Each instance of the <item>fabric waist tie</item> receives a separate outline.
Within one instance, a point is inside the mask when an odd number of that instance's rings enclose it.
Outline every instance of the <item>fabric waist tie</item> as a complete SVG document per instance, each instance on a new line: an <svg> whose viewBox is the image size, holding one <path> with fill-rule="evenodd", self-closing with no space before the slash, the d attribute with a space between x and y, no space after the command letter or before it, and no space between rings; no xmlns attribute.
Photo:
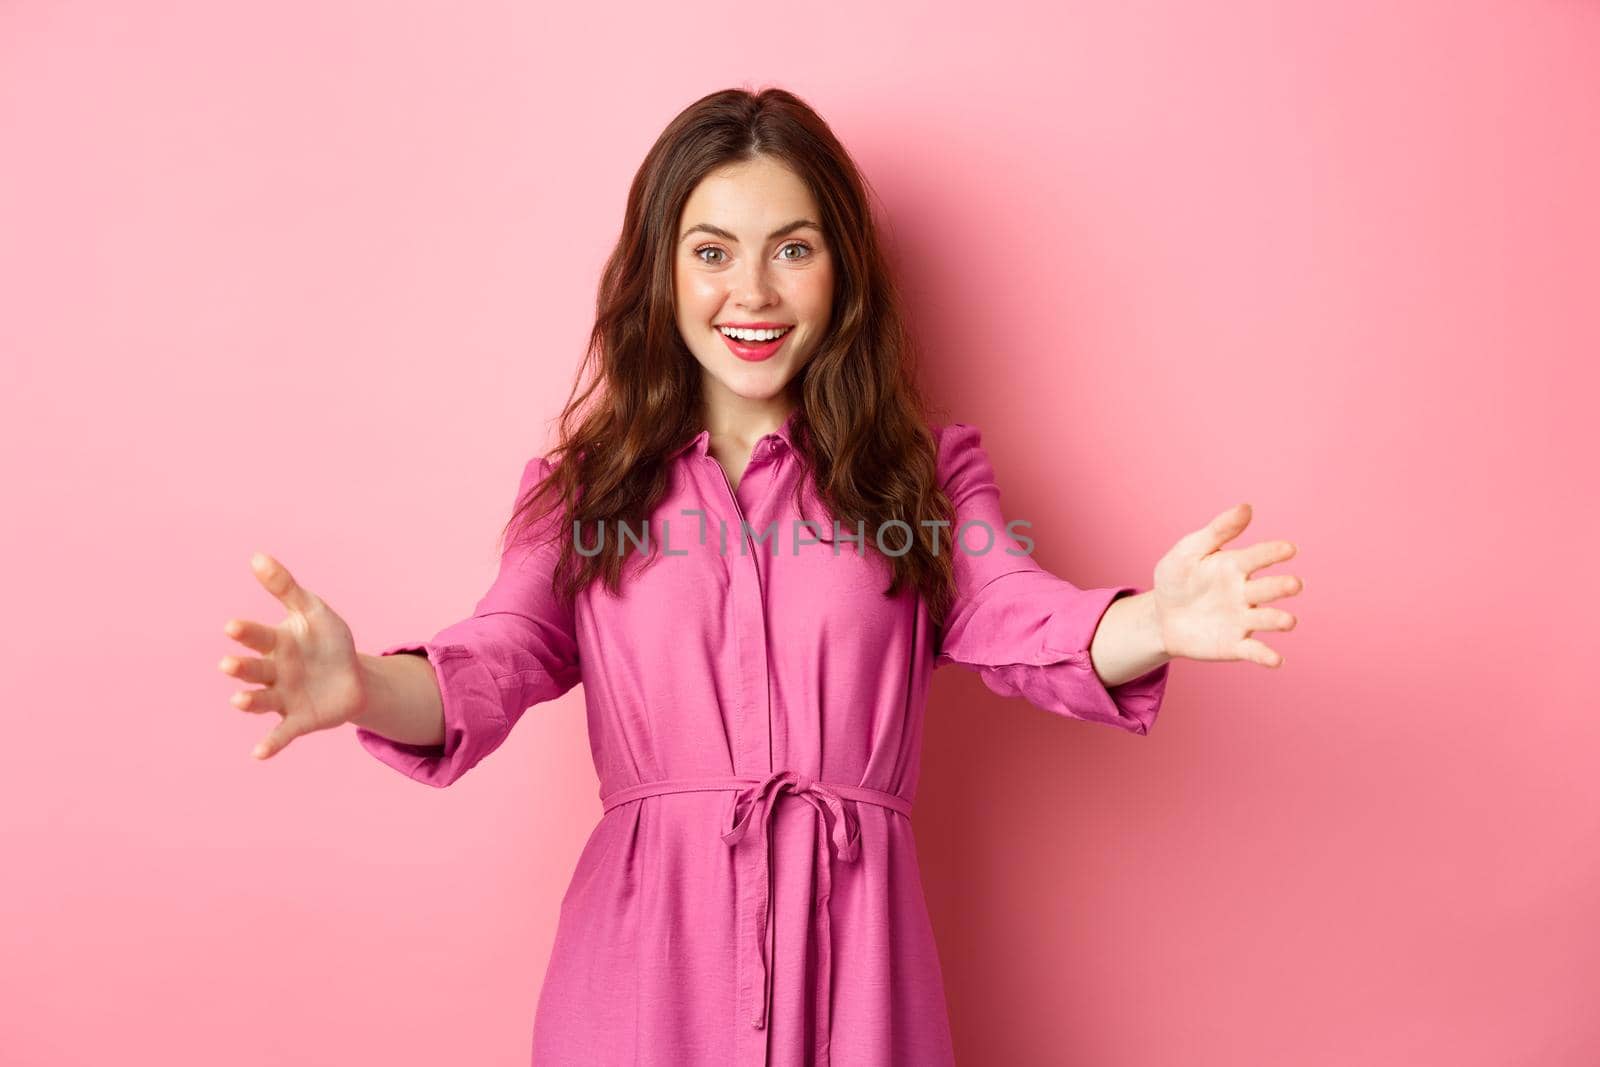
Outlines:
<svg viewBox="0 0 1600 1067"><path fill-rule="evenodd" d="M618 790L601 798L604 811L643 797L679 792L726 790L736 792L719 834L738 856L738 989L742 1002L748 1006L752 1027L764 1028L770 1006L771 970L768 957L772 933L770 822L778 797L789 791L813 806L827 828L827 811L834 816L831 834L819 835L815 874L817 889L818 963L815 993L820 1012L816 1063L821 1067L828 1063L831 999L831 932L828 905L831 883L830 836L837 857L850 863L859 853L860 828L856 816L843 802L847 800L876 805L911 817L912 804L900 796L862 786L820 782L802 773L784 770L762 778L738 776L676 779L648 782ZM755 847L749 847L748 831L753 821L758 825Z"/></svg>

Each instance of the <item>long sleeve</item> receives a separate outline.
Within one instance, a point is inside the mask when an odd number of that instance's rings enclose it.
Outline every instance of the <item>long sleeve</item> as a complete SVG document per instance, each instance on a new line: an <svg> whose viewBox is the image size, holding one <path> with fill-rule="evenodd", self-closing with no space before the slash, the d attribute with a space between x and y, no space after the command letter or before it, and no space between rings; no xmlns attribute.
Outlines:
<svg viewBox="0 0 1600 1067"><path fill-rule="evenodd" d="M1147 734L1163 701L1170 663L1164 663L1146 674L1113 687L1105 687L1094 670L1088 651L1101 618L1113 600L1140 591L1132 586L1082 589L1042 568L1008 532L993 469L976 427L954 422L940 430L938 459L941 481L956 510L955 528L942 533L941 552L951 536L962 535L961 545L953 545L956 597L947 618L934 666L956 663L978 672L989 689L1004 696L1020 696L1036 707L1077 719L1108 724L1139 734Z"/></svg>
<svg viewBox="0 0 1600 1067"><path fill-rule="evenodd" d="M552 584L560 542L543 543L553 518L547 515L534 537L512 538L502 555L498 575L469 618L450 624L426 641L395 644L380 650L380 655L424 653L436 671L442 698L445 737L441 746L401 744L359 726L356 733L361 745L375 757L421 783L441 787L451 784L501 744L526 709L564 694L580 681L576 631L571 611L561 605ZM537 456L524 467L517 500L550 472L550 464Z"/></svg>

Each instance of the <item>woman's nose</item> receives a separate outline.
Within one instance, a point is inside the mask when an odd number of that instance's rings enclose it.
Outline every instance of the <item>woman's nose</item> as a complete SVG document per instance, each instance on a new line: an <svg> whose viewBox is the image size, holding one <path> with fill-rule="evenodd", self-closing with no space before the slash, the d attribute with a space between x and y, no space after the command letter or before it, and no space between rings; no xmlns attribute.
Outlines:
<svg viewBox="0 0 1600 1067"><path fill-rule="evenodd" d="M765 263L755 263L745 268L735 283L734 299L742 306L753 307L765 306L773 301L775 291Z"/></svg>

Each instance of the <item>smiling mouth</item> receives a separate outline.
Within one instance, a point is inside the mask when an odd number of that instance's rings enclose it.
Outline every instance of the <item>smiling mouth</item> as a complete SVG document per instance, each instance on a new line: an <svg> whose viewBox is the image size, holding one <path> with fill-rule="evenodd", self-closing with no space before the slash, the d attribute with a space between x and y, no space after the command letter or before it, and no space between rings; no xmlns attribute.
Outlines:
<svg viewBox="0 0 1600 1067"><path fill-rule="evenodd" d="M730 336L720 329L715 330L736 357L748 361L762 361L775 354L793 332L793 327L788 327L777 337L767 340L743 340Z"/></svg>
<svg viewBox="0 0 1600 1067"><path fill-rule="evenodd" d="M716 324L714 328L725 336L730 336L745 343L761 343L774 338L770 338L764 335L774 334L779 337L793 329L793 324L777 325L766 327L748 327L726 324ZM759 337L751 336L746 337L732 336L736 334L760 334L764 336Z"/></svg>

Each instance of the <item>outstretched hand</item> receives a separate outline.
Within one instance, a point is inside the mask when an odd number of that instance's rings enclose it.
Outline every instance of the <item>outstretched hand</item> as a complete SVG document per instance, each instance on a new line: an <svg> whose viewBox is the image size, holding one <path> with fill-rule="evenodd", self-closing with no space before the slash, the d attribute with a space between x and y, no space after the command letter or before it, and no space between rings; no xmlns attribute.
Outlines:
<svg viewBox="0 0 1600 1067"><path fill-rule="evenodd" d="M300 735L343 725L365 708L367 693L352 635L343 619L314 594L300 586L282 564L262 553L253 554L250 565L258 581L286 608L286 617L274 626L241 619L228 619L223 632L262 656L245 658L228 655L217 665L222 672L246 681L262 683L262 688L238 691L230 698L235 707L252 713L277 712L283 718L251 753L260 760L271 757Z"/></svg>
<svg viewBox="0 0 1600 1067"><path fill-rule="evenodd" d="M1246 660L1274 668L1283 664L1283 656L1250 634L1261 631L1288 631L1296 625L1296 617L1283 609L1259 606L1302 591L1304 582L1296 576L1278 575L1251 578L1256 571L1295 556L1296 545L1285 541L1269 541L1223 552L1221 547L1239 535L1249 523L1253 513L1247 503L1226 510L1200 529L1184 536L1157 564L1154 574L1154 598L1165 649L1169 656L1211 661Z"/></svg>

